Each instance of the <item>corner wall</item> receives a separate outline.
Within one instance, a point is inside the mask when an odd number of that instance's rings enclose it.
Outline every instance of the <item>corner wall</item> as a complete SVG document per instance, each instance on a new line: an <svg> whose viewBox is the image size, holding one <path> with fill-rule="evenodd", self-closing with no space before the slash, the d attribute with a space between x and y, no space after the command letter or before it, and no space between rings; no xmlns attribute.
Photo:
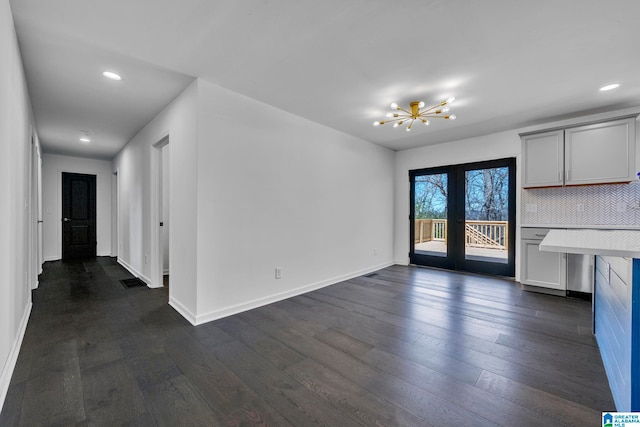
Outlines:
<svg viewBox="0 0 640 427"><path fill-rule="evenodd" d="M197 323L202 323L289 297L388 266L393 263L393 210L394 152L201 80L198 95L198 226L198 296ZM282 268L282 279L275 279L275 267ZM179 222L172 217L172 224Z"/></svg>
<svg viewBox="0 0 640 427"><path fill-rule="evenodd" d="M33 203L37 203L37 195L32 194L31 178L32 172L32 150L36 150L38 145L27 86L8 0L0 0L0 77L0 153L0 237L0 302L0 408L3 406L31 309L31 287L30 278L37 277L39 267L31 257L37 244L36 221L33 217ZM32 149L32 136L36 144Z"/></svg>
<svg viewBox="0 0 640 427"><path fill-rule="evenodd" d="M118 233L112 240L118 242L117 252L119 262L150 284L151 270L151 232L157 230L151 219L151 158L153 146L168 135L170 143L162 149L169 150L170 174L169 191L171 195L170 210L171 223L170 258L171 285L169 289L171 305L187 318L193 321L196 311L196 218L197 156L196 113L198 82L194 81L190 86L155 117L123 148L113 160L112 165L113 172L117 172L117 199L114 203L119 213L118 225L113 231Z"/></svg>
<svg viewBox="0 0 640 427"><path fill-rule="evenodd" d="M43 170L42 200L43 212L43 255L45 261L59 260L62 256L62 208L61 204L62 198L61 181L63 172L96 175L96 218L97 256L111 256L112 214L111 206L112 196L112 170L111 161L97 160L50 154L44 154L42 158Z"/></svg>

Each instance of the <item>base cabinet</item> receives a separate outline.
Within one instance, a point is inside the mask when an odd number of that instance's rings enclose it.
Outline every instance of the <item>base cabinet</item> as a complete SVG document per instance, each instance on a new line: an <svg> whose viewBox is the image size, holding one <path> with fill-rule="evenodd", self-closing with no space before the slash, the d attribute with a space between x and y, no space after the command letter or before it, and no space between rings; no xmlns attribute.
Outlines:
<svg viewBox="0 0 640 427"><path fill-rule="evenodd" d="M535 287L542 291L548 289L562 292L566 292L567 286L567 253L546 252L539 250L539 245L548 232L548 229L528 228L521 228L521 264L522 268L521 275L521 284Z"/></svg>

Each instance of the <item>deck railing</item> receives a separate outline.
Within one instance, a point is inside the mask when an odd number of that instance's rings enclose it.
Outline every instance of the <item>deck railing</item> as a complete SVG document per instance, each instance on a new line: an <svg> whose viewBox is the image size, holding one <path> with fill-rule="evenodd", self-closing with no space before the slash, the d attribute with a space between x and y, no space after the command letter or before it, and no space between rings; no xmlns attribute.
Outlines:
<svg viewBox="0 0 640 427"><path fill-rule="evenodd" d="M507 248L508 244L508 221L489 221L467 220L465 223L465 245L472 247L500 249L503 250ZM419 219L415 221L415 243L421 243L431 241L446 241L447 231L447 219Z"/></svg>

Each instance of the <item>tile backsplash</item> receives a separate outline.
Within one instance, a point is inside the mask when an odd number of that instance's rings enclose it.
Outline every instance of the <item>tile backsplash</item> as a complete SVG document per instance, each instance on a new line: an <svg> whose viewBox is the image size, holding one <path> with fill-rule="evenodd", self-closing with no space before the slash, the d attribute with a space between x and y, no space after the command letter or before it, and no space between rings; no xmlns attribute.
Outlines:
<svg viewBox="0 0 640 427"><path fill-rule="evenodd" d="M523 189L521 200L521 225L612 225L635 226L640 227L640 181L627 184L598 185L532 189Z"/></svg>

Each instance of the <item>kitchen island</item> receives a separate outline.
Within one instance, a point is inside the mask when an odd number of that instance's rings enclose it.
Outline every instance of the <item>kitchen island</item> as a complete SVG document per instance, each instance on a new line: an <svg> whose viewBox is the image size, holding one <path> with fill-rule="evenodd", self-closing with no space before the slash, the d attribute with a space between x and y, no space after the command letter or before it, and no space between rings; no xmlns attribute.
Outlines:
<svg viewBox="0 0 640 427"><path fill-rule="evenodd" d="M550 230L539 246L541 251L596 255L595 272L595 282L593 296L594 332L615 402L617 411L640 411L640 230L614 230L567 229L563 230ZM601 408L605 411L611 408Z"/></svg>

